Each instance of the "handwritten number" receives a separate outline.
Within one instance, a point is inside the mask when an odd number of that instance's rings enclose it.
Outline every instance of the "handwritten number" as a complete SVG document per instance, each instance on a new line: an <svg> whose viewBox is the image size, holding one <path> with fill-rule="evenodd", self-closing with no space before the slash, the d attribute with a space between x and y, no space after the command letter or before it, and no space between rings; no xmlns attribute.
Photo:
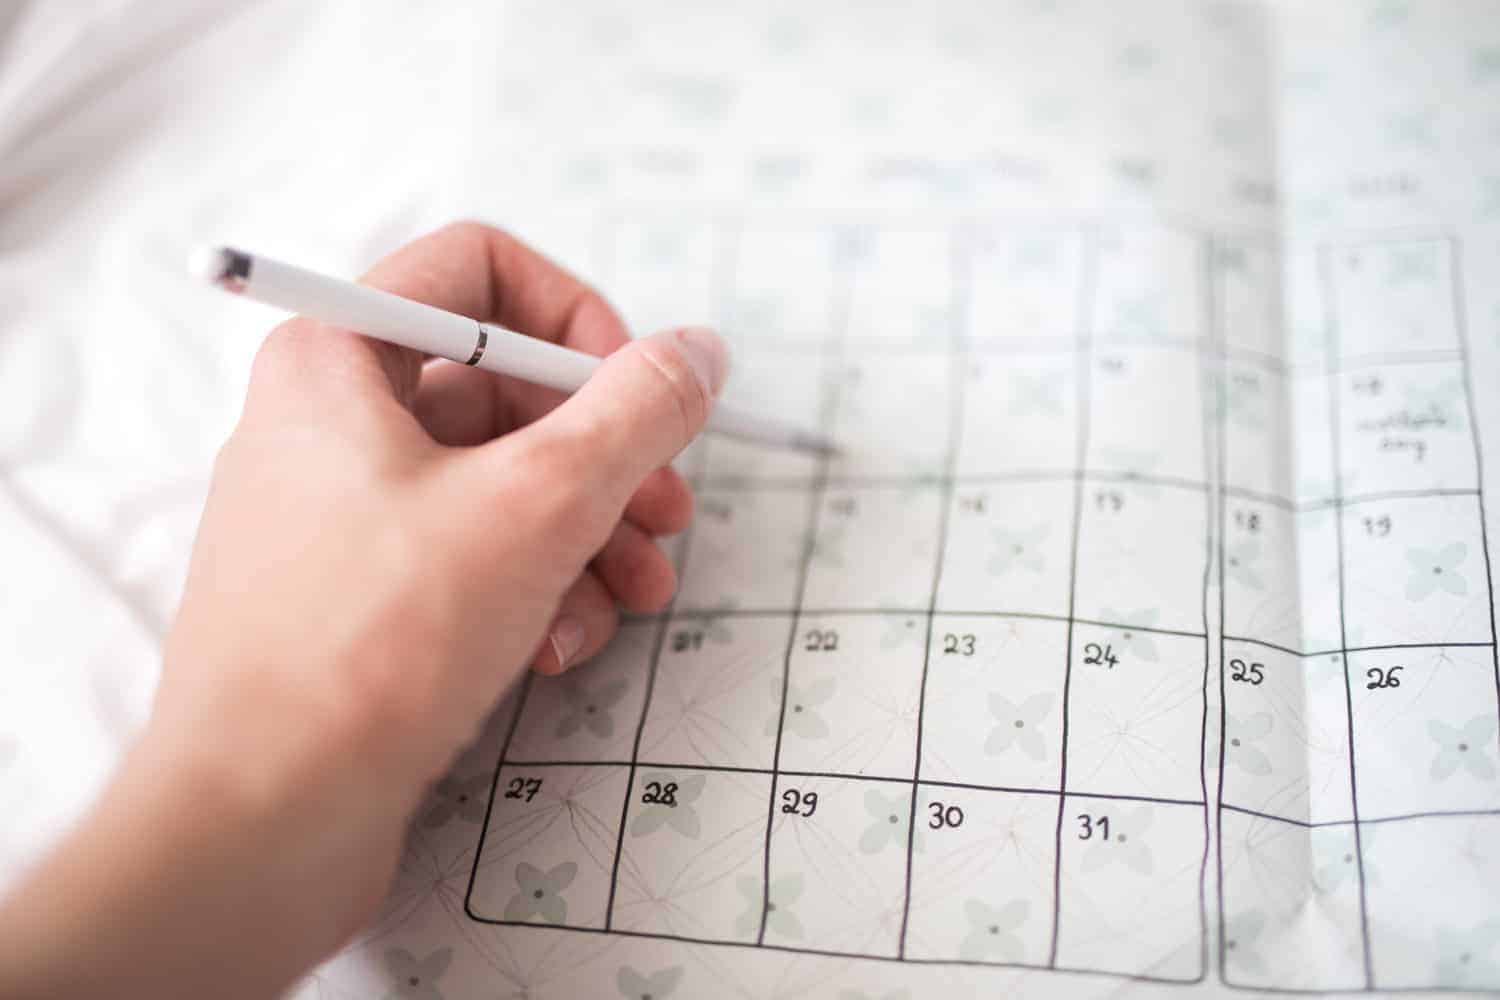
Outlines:
<svg viewBox="0 0 1500 1000"><path fill-rule="evenodd" d="M804 648L808 651L835 651L838 647L839 636L837 631L833 629L811 629L806 633Z"/></svg>
<svg viewBox="0 0 1500 1000"><path fill-rule="evenodd" d="M938 801L934 801L929 804L930 814L928 826L932 829L956 828L962 825L965 817L962 809L956 805L947 805Z"/></svg>
<svg viewBox="0 0 1500 1000"><path fill-rule="evenodd" d="M1103 665L1108 669L1112 669L1119 661L1117 656L1112 649L1112 644L1087 643L1084 648L1084 663L1088 665Z"/></svg>
<svg viewBox="0 0 1500 1000"><path fill-rule="evenodd" d="M516 799L528 802L532 801L541 788L544 779L539 778L517 777L509 780L503 797L507 799Z"/></svg>
<svg viewBox="0 0 1500 1000"><path fill-rule="evenodd" d="M675 796L678 786L675 782L653 782L646 783L646 789L641 798L642 804L661 804L673 808L678 804Z"/></svg>
<svg viewBox="0 0 1500 1000"><path fill-rule="evenodd" d="M790 788L782 793L782 800L781 813L799 815L806 818L814 815L818 805L819 797L817 792L803 792L794 788Z"/></svg>
<svg viewBox="0 0 1500 1000"><path fill-rule="evenodd" d="M1245 661L1239 658L1235 658L1230 660L1231 673L1229 678L1233 681L1258 686L1264 682L1264 663L1254 662L1247 665Z"/></svg>
<svg viewBox="0 0 1500 1000"><path fill-rule="evenodd" d="M1367 681L1366 690L1372 690L1390 688L1397 688L1401 686L1399 675L1404 668L1398 665L1389 668L1371 667L1366 672Z"/></svg>
<svg viewBox="0 0 1500 1000"><path fill-rule="evenodd" d="M960 634L946 633L943 637L943 654L951 655L973 656L976 651L977 638L975 634L969 633Z"/></svg>
<svg viewBox="0 0 1500 1000"><path fill-rule="evenodd" d="M1363 518L1363 526L1368 536L1376 538L1387 537L1392 531L1392 518L1388 515L1380 515L1378 516L1370 516Z"/></svg>
<svg viewBox="0 0 1500 1000"><path fill-rule="evenodd" d="M1077 839L1084 840L1093 839L1096 834L1103 840L1110 840L1109 818L1106 814L1092 817L1085 813L1077 816L1080 825Z"/></svg>

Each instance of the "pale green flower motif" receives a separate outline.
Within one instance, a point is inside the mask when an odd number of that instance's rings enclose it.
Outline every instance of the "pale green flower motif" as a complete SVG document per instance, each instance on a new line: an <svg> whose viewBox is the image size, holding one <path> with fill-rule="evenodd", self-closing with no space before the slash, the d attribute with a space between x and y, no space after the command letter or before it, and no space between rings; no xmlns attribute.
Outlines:
<svg viewBox="0 0 1500 1000"><path fill-rule="evenodd" d="M1153 46L1145 42L1133 42L1126 45L1120 50L1118 59L1122 72L1128 75L1140 75L1152 69L1158 61L1158 54Z"/></svg>
<svg viewBox="0 0 1500 1000"><path fill-rule="evenodd" d="M845 523L841 522L820 530L811 545L811 559L830 568L841 568L845 566L846 558L845 553L847 529Z"/></svg>
<svg viewBox="0 0 1500 1000"><path fill-rule="evenodd" d="M1015 932L1025 922L1030 906L1026 900L1014 900L996 908L977 899L968 899L964 907L969 929L960 946L960 957L967 960L984 960L1019 961L1023 956L1023 944Z"/></svg>
<svg viewBox="0 0 1500 1000"><path fill-rule="evenodd" d="M648 835L665 826L686 837L697 838L701 831L700 819L693 804L702 794L707 778L701 773L689 775L679 781L673 774L655 773L642 776L642 787L654 783L663 789L656 802L642 803L630 826L632 836ZM674 789L666 791L668 785L676 785Z"/></svg>
<svg viewBox="0 0 1500 1000"><path fill-rule="evenodd" d="M1055 699L1052 693L1044 692L1032 696L1017 705L998 693L990 693L988 701L991 714L998 721L985 743L985 752L990 755L1000 755L1014 746L1034 760L1043 760L1046 754L1045 742L1041 733L1041 724L1050 713Z"/></svg>
<svg viewBox="0 0 1500 1000"><path fill-rule="evenodd" d="M917 619L909 618L891 618L886 621L884 630L880 641L882 649L892 649L918 642L923 638L923 630L917 627Z"/></svg>
<svg viewBox="0 0 1500 1000"><path fill-rule="evenodd" d="M755 876L741 876L737 882L737 889L745 901L746 907L736 920L736 933L743 937L753 937L759 929L764 906L766 929L792 939L802 939L804 931L792 908L802 894L804 886L803 876L799 873L791 873L772 881L764 898L762 894L763 881Z"/></svg>
<svg viewBox="0 0 1500 1000"><path fill-rule="evenodd" d="M1097 450L1096 461L1089 464L1102 468L1112 469L1128 480L1140 480L1153 472L1160 460L1160 453L1136 449L1112 447L1102 447ZM1144 482L1132 482L1132 495L1151 499L1159 494L1154 484Z"/></svg>
<svg viewBox="0 0 1500 1000"><path fill-rule="evenodd" d="M449 777L441 780L434 790L433 803L423 820L423 826L438 827L446 824L455 814L466 822L476 824L483 821L488 800L491 781L489 776L482 774L464 780Z"/></svg>
<svg viewBox="0 0 1500 1000"><path fill-rule="evenodd" d="M1045 569L1046 561L1042 551L1042 544L1050 533L1050 525L1042 523L1025 530L998 528L992 532L993 548L987 567L991 575L1002 575L1019 568L1038 574Z"/></svg>
<svg viewBox="0 0 1500 1000"><path fill-rule="evenodd" d="M1154 816L1153 807L1145 806L1129 812L1117 812L1110 816L1110 838L1106 840L1096 825L1096 833L1084 853L1082 867L1085 872L1095 871L1115 864L1121 864L1141 875L1150 875L1154 868L1153 855L1142 834L1150 827Z"/></svg>
<svg viewBox="0 0 1500 1000"><path fill-rule="evenodd" d="M1432 246L1419 245L1415 246L1399 246L1391 248L1387 256L1388 265L1385 277L1386 283L1391 284L1415 281L1428 281L1436 278L1439 258L1436 248ZM1412 115L1393 117L1392 123L1404 122L1409 126L1420 129L1430 126L1430 113L1424 112Z"/></svg>
<svg viewBox="0 0 1500 1000"><path fill-rule="evenodd" d="M1070 373L1064 369L1054 369L1032 373L1016 371L1010 375L1010 400L1007 412L1012 416L1021 416L1036 413L1059 416L1065 412L1061 393Z"/></svg>
<svg viewBox="0 0 1500 1000"><path fill-rule="evenodd" d="M1265 960L1257 949L1257 943L1265 925L1264 915L1258 911L1248 911L1235 916L1228 921L1224 931L1224 944L1229 964L1252 975L1264 974L1267 969Z"/></svg>
<svg viewBox="0 0 1500 1000"><path fill-rule="evenodd" d="M446 972L452 961L452 948L445 947L434 951L419 960L409 951L403 948L390 948L384 954L384 962L391 981L391 988L385 995L385 1000L443 1000L443 996L435 984Z"/></svg>
<svg viewBox="0 0 1500 1000"><path fill-rule="evenodd" d="M1467 556L1467 546L1459 541L1436 549L1410 548L1406 553L1409 571L1405 592L1409 601L1420 601L1439 590L1454 596L1462 596L1468 592L1467 582L1457 570Z"/></svg>
<svg viewBox="0 0 1500 1000"><path fill-rule="evenodd" d="M806 739L819 739L827 736L830 731L826 722L816 709L830 700L838 684L833 676L826 676L815 679L804 686L788 683L786 690L786 702L784 710L780 710L781 688L779 683L774 684L774 696L779 709L769 720L765 729L768 734L775 733L778 728Z"/></svg>
<svg viewBox="0 0 1500 1000"><path fill-rule="evenodd" d="M1435 145L1435 115L1431 109L1419 109L1390 115L1386 122L1386 130L1389 143L1394 147L1425 147ZM1401 280L1406 280L1408 276L1403 275Z"/></svg>
<svg viewBox="0 0 1500 1000"><path fill-rule="evenodd" d="M1323 893L1332 893L1349 881L1358 878L1360 864L1355 852L1356 841L1352 829L1347 826L1313 828L1310 832L1313 843L1313 881L1315 889ZM1364 874L1366 886L1380 884L1378 872L1369 860L1369 850L1378 830L1377 826L1363 825L1358 833L1365 852Z"/></svg>
<svg viewBox="0 0 1500 1000"><path fill-rule="evenodd" d="M1500 77L1500 46L1487 46L1473 49L1470 62L1472 75L1477 79L1482 78L1486 79Z"/></svg>
<svg viewBox="0 0 1500 1000"><path fill-rule="evenodd" d="M872 819L862 835L859 844L861 851L868 854L877 853L895 842L905 848L909 803L901 797L889 798L872 787L866 791L864 802L867 813Z"/></svg>
<svg viewBox="0 0 1500 1000"><path fill-rule="evenodd" d="M627 690L627 684L622 678L591 687L571 674L562 684L562 695L569 708L559 720L554 732L557 739L567 739L581 729L587 729L593 736L603 739L611 737L616 729L611 710L621 699Z"/></svg>
<svg viewBox="0 0 1500 1000"><path fill-rule="evenodd" d="M664 1000L674 992L682 979L684 971L683 966L672 966L647 975L629 966L623 966L618 970L616 983L621 996L630 1000Z"/></svg>
<svg viewBox="0 0 1500 1000"><path fill-rule="evenodd" d="M1244 429L1257 431L1263 429L1266 423L1266 397L1262 384L1256 380L1230 376L1225 387L1215 382L1212 398L1222 400L1222 414L1232 423Z"/></svg>
<svg viewBox="0 0 1500 1000"><path fill-rule="evenodd" d="M1225 760L1251 775L1262 776L1270 774L1272 770L1271 762L1264 752L1253 744L1271 734L1274 724L1273 716L1267 712L1258 712L1243 721L1235 716L1226 713L1225 727L1227 739L1225 750Z"/></svg>
<svg viewBox="0 0 1500 1000"><path fill-rule="evenodd" d="M518 890L508 903L504 912L504 919L508 921L523 921L535 918L540 922L560 924L566 920L566 902L561 893L573 883L579 867L573 862L564 862L544 872L524 861L516 865L515 874Z"/></svg>
<svg viewBox="0 0 1500 1000"><path fill-rule="evenodd" d="M1447 925L1440 926L1434 934L1437 956L1436 970L1439 983L1442 987L1500 988L1500 964L1496 964L1496 947L1500 942L1500 920L1493 919L1466 930L1459 930Z"/></svg>
<svg viewBox="0 0 1500 1000"><path fill-rule="evenodd" d="M1116 302L1115 317L1116 332L1122 334L1136 334L1148 336L1160 336L1171 332L1164 329L1164 322L1161 317L1162 311L1161 297L1159 292L1153 290L1148 292L1121 298Z"/></svg>
<svg viewBox="0 0 1500 1000"><path fill-rule="evenodd" d="M1121 659L1127 653L1149 662L1157 662L1159 657L1157 646L1151 634L1139 629L1153 627L1160 617L1159 609L1146 609L1126 614L1104 607L1101 611L1102 620L1114 626L1121 646Z"/></svg>
<svg viewBox="0 0 1500 1000"><path fill-rule="evenodd" d="M1225 575L1232 581L1250 589L1259 590L1264 589L1264 582L1257 564L1259 560L1261 549L1259 539L1247 538L1225 549Z"/></svg>
<svg viewBox="0 0 1500 1000"><path fill-rule="evenodd" d="M1439 748L1430 767L1430 776L1440 782L1462 768L1473 777L1486 781L1494 779L1497 771L1487 755L1493 746L1497 723L1494 715L1479 715L1472 718L1460 729L1439 720L1429 720L1428 732Z"/></svg>

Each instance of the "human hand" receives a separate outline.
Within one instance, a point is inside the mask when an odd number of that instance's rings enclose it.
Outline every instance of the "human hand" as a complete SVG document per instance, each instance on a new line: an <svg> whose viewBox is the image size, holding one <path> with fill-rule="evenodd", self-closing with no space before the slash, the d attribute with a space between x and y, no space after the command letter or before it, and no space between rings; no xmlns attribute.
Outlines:
<svg viewBox="0 0 1500 1000"><path fill-rule="evenodd" d="M218 457L150 725L88 825L30 883L74 888L78 909L51 907L56 925L28 928L34 957L59 947L73 964L58 992L197 993L265 995L283 986L359 928L388 888L409 818L429 786L473 737L504 690L528 662L551 674L594 654L616 630L618 604L640 612L659 610L675 587L673 569L651 537L681 530L691 516L691 493L667 463L700 431L725 374L724 348L707 330L676 331L630 343L619 319L596 294L512 238L476 224L458 224L417 241L382 261L365 279L376 287L610 358L572 399L450 362L423 362L414 352L296 318L275 329L257 357L242 418ZM86 935L67 922L97 915ZM27 890L0 915L2 930Z"/></svg>

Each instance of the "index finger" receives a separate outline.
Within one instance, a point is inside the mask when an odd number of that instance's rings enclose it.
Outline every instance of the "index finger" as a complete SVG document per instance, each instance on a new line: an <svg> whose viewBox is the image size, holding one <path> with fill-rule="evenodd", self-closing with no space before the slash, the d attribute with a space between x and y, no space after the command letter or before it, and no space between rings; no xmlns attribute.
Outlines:
<svg viewBox="0 0 1500 1000"><path fill-rule="evenodd" d="M630 340L621 319L596 291L554 262L502 230L474 221L456 222L417 239L385 257L365 275L363 282L386 291L599 356L609 353Z"/></svg>

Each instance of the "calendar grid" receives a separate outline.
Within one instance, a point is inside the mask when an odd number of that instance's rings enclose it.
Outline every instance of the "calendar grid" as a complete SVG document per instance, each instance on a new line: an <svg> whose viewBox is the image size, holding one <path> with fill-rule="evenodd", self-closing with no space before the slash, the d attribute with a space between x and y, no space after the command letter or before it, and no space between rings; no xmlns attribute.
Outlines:
<svg viewBox="0 0 1500 1000"><path fill-rule="evenodd" d="M941 363L947 387L947 435L940 466L930 471L914 468L906 474L846 475L827 457L819 458L806 476L726 476L713 474L717 445L705 441L698 446L687 478L700 492L716 497L787 493L805 498L790 600L764 601L765 606L698 607L676 599L660 614L629 617L627 625L650 633L644 664L644 691L637 715L631 701L633 729L628 758L622 741L616 752L589 759L536 759L536 753L513 753L518 723L543 681L527 680L502 747L481 836L481 846L489 831L502 769L592 769L624 776L623 803L616 803L619 821L611 832L614 845L602 928L581 921L557 924L574 929L810 954L846 955L885 961L964 965L987 965L1095 973L1131 980L1179 983L1199 982L1207 972L1209 943L1207 885L1210 844L1217 843L1219 886L1217 901L1217 970L1223 982L1238 986L1226 972L1229 929L1226 923L1224 837L1226 817L1248 817L1305 829L1348 829L1356 839L1354 854L1359 856L1359 909L1363 989L1377 989L1370 942L1369 903L1365 900L1361 828L1414 820L1469 816L1500 816L1500 809L1370 810L1359 803L1355 759L1356 718L1350 656L1413 649L1489 649L1498 701L1500 697L1500 662L1497 658L1492 608L1488 641L1388 642L1353 634L1346 619L1344 512L1363 504L1445 498L1458 502L1470 497L1483 510L1482 490L1449 484L1427 489L1402 489L1400 483L1362 482L1363 490L1352 491L1343 476L1341 430L1345 405L1339 396L1341 380L1357 371L1396 365L1460 364L1468 381L1466 346L1454 351L1363 353L1350 358L1341 357L1329 274L1323 273L1323 293L1330 331L1321 364L1271 365L1253 357L1257 352L1228 346L1222 281L1216 264L1223 245L1210 233L1193 234L1194 267L1201 292L1195 303L1203 324L1202 337L1158 340L1111 335L1098 316L1104 250L1101 232L1084 226L1071 231L1079 246L1079 262L1074 287L1074 328L1069 342L1033 349L982 339L970 334L975 252L969 237L974 230L966 227L945 230L949 255L948 298L952 307L946 315L942 343L929 342L922 350L908 348L884 353ZM908 947L923 926L913 905L915 883L922 878L917 852L920 793L926 787L1005 796L1030 797L1056 803L1055 821L1050 826L1050 926L1037 951L1046 962L1001 958L932 957ZM1071 961L1065 930L1072 898L1065 892L1068 867L1081 857L1070 822L1069 800L1153 804L1169 808L1202 809L1203 851L1196 870L1199 970L1195 976L1143 974L1118 968L1083 969ZM616 896L622 880L622 859L627 857L626 832L640 795L635 781L642 772L737 776L762 782L767 794L758 869L759 912L746 939L685 934L620 925ZM773 851L780 842L773 837L779 801L786 779L837 781L851 787L907 789L904 869L898 875L900 923L888 954L879 947L852 950L819 947L817 942L789 943L767 936L772 914ZM928 711L937 664L933 645L940 617L973 622L1011 622L1058 626L1062 637L1060 745L1055 784L1023 782L951 780L940 773L925 778L924 760L933 733ZM1341 662L1352 815L1348 818L1296 817L1296 810L1256 809L1226 800L1225 771L1230 740L1226 672L1231 642L1284 654L1306 664L1321 656L1339 655ZM810 621L832 618L866 621L883 618L921 621L925 638L915 705L915 740L909 775L858 766L819 768L814 760L788 760L785 750L793 676L801 651L798 639ZM1080 686L1083 668L1074 662L1081 629L1100 629L1128 637L1133 632L1146 637L1202 644L1203 689L1191 703L1194 712L1193 737L1197 745L1195 789L1165 787L1163 795L1132 794L1133 788L1109 788L1109 780L1079 781L1079 767L1070 768L1070 750L1076 741L1077 706L1107 675L1089 673L1086 685ZM663 657L673 622L698 622L704 630L716 623L771 621L787 618L787 629L779 654L779 701L767 767L732 762L690 761L676 755L646 752L643 742L664 671ZM994 606L948 607L964 602L942 593L955 518L964 513L953 509L961 490L1000 486L1051 483L1070 485L1072 509L1067 539L1065 612L1007 610L1002 603ZM1094 511L1093 485L1201 495L1204 510L1202 575L1193 563L1202 627L1177 619L1134 622L1080 596L1089 575L1084 569L1085 543L1105 505ZM1336 534L1338 634L1336 646L1309 640L1313 652L1254 634L1255 628L1231 628L1226 559L1229 502L1257 503L1295 517L1333 510ZM815 548L831 516L823 511L833 490L920 488L935 500L935 551L927 581L925 606L914 592L907 600L850 606L818 599L839 593L811 586ZM1202 480L1166 471L1110 471L1110 461L1095 453L1094 432L1109 415L1100 410L1096 392L1110 393L1107 370L1095 366L1109 362L1109 354L1125 349L1192 353L1199 387L1213 391L1220 405L1201 429ZM1012 356L1069 358L1072 377L1070 423L1074 429L1072 469L1022 468L997 474L977 474L960 460L965 448L966 388L971 366L992 356ZM1230 390L1231 365L1247 365L1286 382L1319 382L1327 387L1334 476L1327 493L1304 492L1296 499L1231 480L1229 425L1223 409ZM855 391L846 380L846 367L858 359L848 359L856 274L860 260L845 247L830 255L830 324L812 353L821 367L815 383L822 425L831 426L844 417L845 394ZM716 276L712 284L721 309L732 285L742 232L714 219ZM1209 816L1209 675L1214 641L1219 645L1218 771L1213 817ZM480 866L478 851L465 905L473 919L493 923L513 923L470 906ZM698 536L692 529L681 540L673 559L680 575L686 570ZM1216 583L1219 589L1217 623L1210 621L1210 585ZM1465 383L1470 426L1475 428L1472 389ZM844 237L872 235L866 229L843 229ZM1487 541L1481 537L1487 578L1489 574ZM1319 258L1320 270L1328 267L1326 248ZM1246 989L1282 991L1273 986L1253 986ZM1056 510L1065 508L1059 495ZM1121 529L1108 527L1100 535Z"/></svg>
<svg viewBox="0 0 1500 1000"><path fill-rule="evenodd" d="M1500 818L1500 808L1372 809L1361 797L1359 711L1356 706L1352 656L1405 651L1487 650L1496 699L1494 711L1500 711L1500 674L1493 605L1493 584L1484 512L1482 457L1463 313L1462 271L1457 237L1447 234L1400 240L1367 240L1319 245L1315 258L1317 285L1325 333L1323 379L1326 388L1332 496L1318 505L1297 505L1292 512L1298 516L1322 509L1344 510L1391 501L1421 502L1471 497L1475 503L1478 547L1484 568L1487 639L1378 642L1351 642L1349 552L1346 517L1333 517L1334 583L1338 646L1307 651L1228 629L1223 541L1220 545L1220 728L1225 735L1220 745L1217 805L1219 889L1219 974L1226 985L1247 991L1302 995L1323 995L1348 992L1399 993L1420 991L1483 992L1481 987L1389 983L1375 960L1379 950L1372 936L1372 883L1366 860L1374 829L1469 819ZM1347 830L1352 840L1344 860L1353 866L1359 981L1322 986L1240 982L1230 970L1228 950L1235 944L1226 910L1225 813L1310 832ZM1228 643L1244 644L1294 657L1303 665L1322 657L1338 657L1342 682L1343 739L1347 748L1348 818L1315 818L1256 808L1226 800ZM1350 404L1343 386L1344 376L1367 369L1398 370L1435 363L1458 365L1476 486L1472 489L1437 486L1415 489L1386 489L1356 496L1346 495L1345 469L1350 447L1344 430ZM1335 255L1354 255L1371 247L1437 243L1452 268L1443 295L1451 297L1456 350L1424 352L1363 352L1352 359L1342 356L1351 338L1368 332L1350 327L1339 313ZM1219 525L1222 539L1227 528L1226 489L1220 495ZM1219 426L1221 481L1227 480L1223 458L1225 427ZM1397 687L1379 683L1379 673L1365 688Z"/></svg>
<svg viewBox="0 0 1500 1000"><path fill-rule="evenodd" d="M1171 351L1188 348L1202 365L1209 349L1197 338L1178 344L1164 338L1113 337L1097 333L1094 304L1099 236L1093 229L1077 232L1084 244L1084 273L1077 283L1076 343L1041 353L1070 355L1080 405L1075 416L1074 470L990 476L962 475L959 468L968 359L989 356L995 346L964 335L970 265L964 230L948 232L951 310L942 352L948 383L948 435L941 472L888 476L840 476L826 457L819 460L810 475L783 479L710 476L712 444L700 444L687 479L698 490L728 494L761 491L807 492L806 520L793 600L785 607L693 608L675 600L661 614L629 617L628 621L651 628L644 698L635 722L629 759L539 760L513 752L517 721L529 705L535 681L525 689L497 763L495 789L503 769L597 769L625 774L625 793L616 830L603 927L568 922L558 925L598 933L716 943L806 954L845 955L925 964L986 965L1104 975L1129 981L1188 983L1201 981L1204 965L1193 976L1080 966L1060 958L1065 827L1069 797L1101 803L1142 804L1203 810L1207 838L1206 793L1198 767L1199 797L1127 793L1068 781L1066 732L1075 628L1088 627L1139 635L1209 642L1206 618L1202 631L1146 622L1132 623L1081 614L1077 596L1084 491L1091 483L1182 490L1212 497L1212 484L1194 479L1131 472L1089 471L1089 396L1095 340L1112 346ZM1045 964L1006 958L928 957L908 954L908 924L911 920L919 792L923 787L1057 800L1051 839L1051 908ZM736 775L770 779L759 880L760 908L752 939L742 940L621 927L616 918L626 831L639 774L646 771ZM923 777L924 724L935 617L958 619L1055 623L1064 626L1063 741L1056 787ZM782 778L827 779L909 789L900 930L892 954L767 941L771 910L773 830ZM803 622L820 616L905 617L925 621L922 677L917 700L917 734L910 778L849 771L787 767L782 759L793 657ZM670 622L783 618L790 619L780 669L780 702L770 768L654 759L642 754L642 739L658 684ZM959 487L1049 481L1072 482L1072 507L1067 614L1028 613L997 608L948 608L939 597L951 506ZM811 607L807 602L811 560L826 496L830 488L929 487L938 491L937 547L925 606ZM821 343L820 420L828 427L839 413L852 276L843 258L834 275L833 336ZM1202 866L1196 887L1200 947L1206 947ZM690 530L673 558L681 574L697 536ZM477 912L466 896L466 909L474 919L488 923L514 923ZM1193 732L1200 752L1204 735L1201 721ZM480 844L490 828L494 789Z"/></svg>

